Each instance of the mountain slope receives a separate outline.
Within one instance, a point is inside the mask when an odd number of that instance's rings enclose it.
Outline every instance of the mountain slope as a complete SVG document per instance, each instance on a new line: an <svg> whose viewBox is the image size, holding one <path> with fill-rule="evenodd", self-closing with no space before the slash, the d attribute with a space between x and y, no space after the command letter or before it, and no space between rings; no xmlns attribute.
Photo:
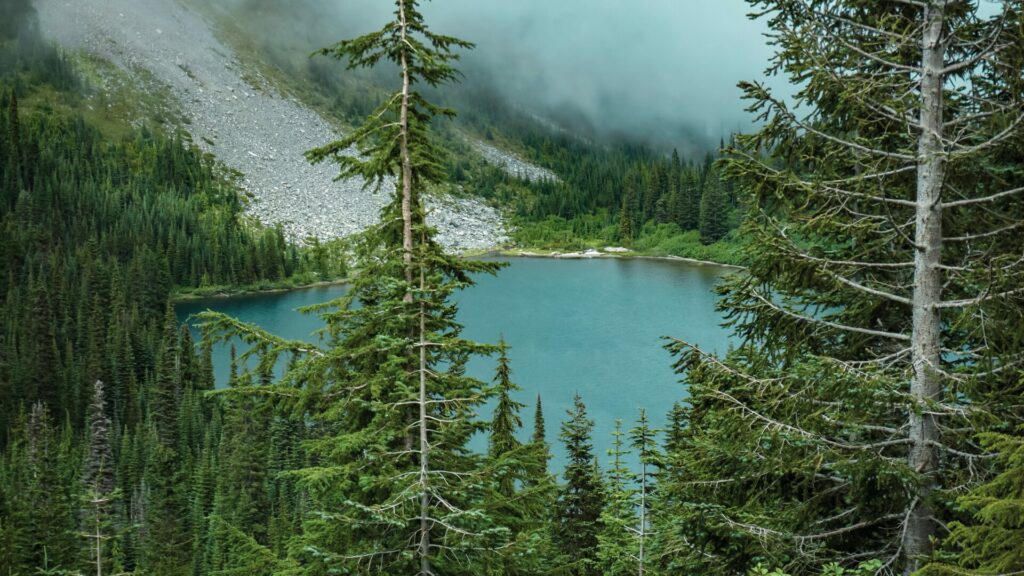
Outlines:
<svg viewBox="0 0 1024 576"><path fill-rule="evenodd" d="M217 38L206 18L172 0L36 0L42 32L63 45L108 59L131 73L146 76L168 90L184 112L183 126L193 137L196 144L242 175L239 183L252 197L247 210L266 224L282 224L289 235L300 240L311 235L324 239L349 235L375 222L386 195L367 190L359 179L333 180L338 170L332 165L310 166L303 157L304 151L337 138L339 128L293 98L285 97L260 75L241 63L231 48ZM439 229L441 242L454 249L490 248L507 240L502 220L495 210L476 200L448 198L434 201L432 218Z"/></svg>

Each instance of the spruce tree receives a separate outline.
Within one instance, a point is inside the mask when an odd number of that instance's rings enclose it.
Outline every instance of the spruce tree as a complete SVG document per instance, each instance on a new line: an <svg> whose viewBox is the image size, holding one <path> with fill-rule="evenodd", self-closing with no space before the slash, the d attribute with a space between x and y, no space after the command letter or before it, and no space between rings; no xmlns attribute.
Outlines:
<svg viewBox="0 0 1024 576"><path fill-rule="evenodd" d="M701 195L699 210L699 226L701 241L705 244L711 244L725 237L728 231L728 207L725 194L717 170L711 169L706 176Z"/></svg>
<svg viewBox="0 0 1024 576"><path fill-rule="evenodd" d="M663 464L663 459L658 449L656 437L658 430L650 427L645 408L641 410L636 426L629 431L630 445L635 451L639 458L640 462L639 484L637 496L637 505L639 513L638 523L636 528L637 554L636 559L638 576L643 576L647 570L647 561L649 545L652 505L652 498L657 467Z"/></svg>
<svg viewBox="0 0 1024 576"><path fill-rule="evenodd" d="M115 537L113 519L114 506L119 496L115 474L115 463L110 436L111 430L111 422L108 416L104 386L102 382L98 380L94 383L92 399L87 411L89 440L83 475L83 528L82 533L88 541L87 549L97 576L109 571L111 564L110 541Z"/></svg>
<svg viewBox="0 0 1024 576"><path fill-rule="evenodd" d="M1024 427L1017 434L985 433L980 440L983 446L997 456L996 475L957 500L957 508L968 516L950 524L950 533L937 560L920 572L922 576L951 576L963 574L1010 574L1024 572L1024 459Z"/></svg>
<svg viewBox="0 0 1024 576"><path fill-rule="evenodd" d="M694 230L698 228L699 224L700 192L697 176L692 168L688 167L683 170L678 195L674 211L674 219L682 230Z"/></svg>
<svg viewBox="0 0 1024 576"><path fill-rule="evenodd" d="M550 528L547 522L554 496L555 482L547 471L548 450L545 442L522 443L515 437L523 425L518 412L525 406L511 398L511 393L520 389L511 379L511 370L507 356L507 347L502 339L496 371L497 401L490 428L488 466L493 485L487 499L487 512L497 524L509 529L511 538L508 544L490 555L483 564L503 574L550 574L554 555L550 539Z"/></svg>
<svg viewBox="0 0 1024 576"><path fill-rule="evenodd" d="M567 571L580 576L595 576L601 573L597 558L598 536L602 526L601 514L605 506L605 491L593 453L591 436L594 422L589 419L582 398L577 394L574 398L574 407L567 412L569 419L561 424L560 437L567 451L568 459L563 475L565 482L559 489L554 511L553 540L566 559Z"/></svg>
<svg viewBox="0 0 1024 576"><path fill-rule="evenodd" d="M773 558L793 573L806 573L832 561L850 564L866 555L880 559L888 571L910 573L919 568L951 517L949 489L971 487L981 450L964 431L1020 419L1005 396L1019 361L1020 287L1024 280L1019 233L1024 185L1015 144L1022 128L1018 2L1002 2L1003 14L984 18L973 3L940 0L865 3L770 0L753 2L768 19L777 50L771 66L801 85L791 105L759 82L742 85L764 125L756 135L741 136L722 162L750 213L744 226L750 270L722 285L722 306L742 343L723 360L682 342L676 344L692 395L684 449L671 457L680 463L669 479L679 517L671 561L685 571L746 570L755 558Z"/></svg>
<svg viewBox="0 0 1024 576"><path fill-rule="evenodd" d="M604 576L620 576L636 574L639 551L638 540L635 536L637 523L636 477L624 459L631 453L626 447L621 419L616 419L613 433L612 446L608 451L609 467L606 473L606 504L601 514L601 526L597 538L597 555L600 566L600 573Z"/></svg>
<svg viewBox="0 0 1024 576"><path fill-rule="evenodd" d="M23 422L18 440L10 454L15 463L14 477L16 490L12 500L9 521L17 528L15 554L10 563L14 568L13 573L30 573L42 570L60 570L71 572L77 568L81 559L81 541L78 536L77 502L81 457L72 447L70 430L66 428L62 431L57 428L47 407L41 403L34 403Z"/></svg>
<svg viewBox="0 0 1024 576"><path fill-rule="evenodd" d="M534 416L534 428L531 438L531 442L542 448L545 455L544 461L545 473L547 464L550 459L550 452L546 437L546 426L543 411L542 400L539 393L537 394Z"/></svg>
<svg viewBox="0 0 1024 576"><path fill-rule="evenodd" d="M465 448L471 436L487 427L475 417L477 407L491 396L485 384L465 375L465 362L473 355L491 353L496 348L463 340L451 294L474 283L471 274L496 272L496 264L467 261L444 253L424 219L423 197L429 185L443 181L443 153L431 136L431 118L454 114L428 102L418 90L420 84L437 85L456 79L454 49L470 47L468 43L429 31L415 0L396 0L394 18L379 31L337 44L321 53L346 59L350 68L369 67L385 59L397 65L402 85L361 126L344 139L309 152L311 161L335 160L344 176L359 176L376 186L396 178L395 195L381 212L381 223L360 236L354 245L356 277L344 298L313 308L323 312L329 348L287 341L220 315L206 315L206 328L213 333L240 334L273 359L285 353L299 357L279 382L259 390L295 401L300 417L311 422L316 435L306 442L314 465L290 473L309 494L311 507L295 557L314 574L343 567L391 573L436 574L470 569L510 534L480 509L489 484L482 474L483 459ZM360 156L345 155L351 145L360 150Z"/></svg>
<svg viewBox="0 0 1024 576"><path fill-rule="evenodd" d="M162 343L155 381L150 395L149 414L160 443L173 449L177 449L178 433L178 416L181 397L181 360L182 354L179 341L178 323L172 306L168 302L165 312Z"/></svg>
<svg viewBox="0 0 1024 576"><path fill-rule="evenodd" d="M500 349L494 382L497 386L497 402L490 426L489 445L489 454L492 459L499 460L523 447L522 443L516 438L516 434L522 426L522 421L518 413L525 405L512 399L511 394L521 389L511 381L511 369L507 354L507 346L502 338L499 344ZM499 470L499 493L506 498L511 498L515 490L516 470Z"/></svg>

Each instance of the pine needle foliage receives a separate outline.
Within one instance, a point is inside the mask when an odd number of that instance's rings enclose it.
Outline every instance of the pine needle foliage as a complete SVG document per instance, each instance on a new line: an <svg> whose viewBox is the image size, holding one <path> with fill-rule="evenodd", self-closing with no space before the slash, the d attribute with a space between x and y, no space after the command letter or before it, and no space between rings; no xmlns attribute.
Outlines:
<svg viewBox="0 0 1024 576"><path fill-rule="evenodd" d="M469 43L429 31L414 0L396 0L394 18L378 31L334 45L320 53L348 60L349 68L373 66L384 60L397 64L402 83L359 128L341 140L309 152L310 161L334 160L340 167L340 177L357 176L378 187L394 179L396 192L382 210L381 221L354 241L355 277L348 293L340 299L305 310L322 316L324 347L282 339L219 314L204 315L210 337L240 336L252 346L239 360L258 353L268 364L285 355L295 357L279 382L235 388L231 393L272 395L310 427L304 446L312 465L284 473L310 496L310 512L289 554L312 574L331 573L340 567L352 573L471 574L484 555L507 542L510 533L483 510L489 480L482 473L486 459L466 448L470 437L488 427L475 416L479 408L493 393L491 386L465 375L466 363L471 356L496 352L499 348L462 339L451 294L473 284L473 274L497 272L498 264L465 260L445 253L425 221L423 198L427 185L443 180L443 153L431 136L432 118L454 114L427 101L416 89L421 84L436 85L456 79L454 48L470 48Z"/></svg>
<svg viewBox="0 0 1024 576"><path fill-rule="evenodd" d="M740 345L724 359L677 340L671 345L690 384L689 420L668 460L676 465L659 488L670 493L675 521L665 526L665 563L685 572L744 571L761 560L795 574L812 574L833 561L849 568L869 557L881 560L880 573L910 573L922 566L954 516L956 492L977 483L985 450L974 441L976 431L995 431L1023 417L1013 398L1021 355L1021 316L1024 276L1020 227L1024 213L1024 183L1019 144L1024 123L1020 1L1000 1L996 15L982 15L976 3L958 0L882 1L754 0L755 16L766 18L776 53L768 69L800 87L792 98L782 98L758 81L740 84L762 129L740 138L717 165L749 210L743 229L749 270L723 283L721 305Z"/></svg>

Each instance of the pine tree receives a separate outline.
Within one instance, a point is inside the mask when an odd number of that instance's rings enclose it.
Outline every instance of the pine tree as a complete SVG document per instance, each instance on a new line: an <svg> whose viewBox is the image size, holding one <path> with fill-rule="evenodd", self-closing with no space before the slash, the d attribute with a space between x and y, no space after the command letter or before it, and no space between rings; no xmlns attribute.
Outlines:
<svg viewBox="0 0 1024 576"><path fill-rule="evenodd" d="M78 565L80 560L80 541L77 534L76 502L80 461L71 446L70 429L58 431L47 408L42 403L34 403L24 425L11 457L17 467L15 471L15 488L10 520L17 529L15 558L11 558L15 573L28 573L41 569L73 571Z"/></svg>
<svg viewBox="0 0 1024 576"><path fill-rule="evenodd" d="M546 428L542 404L542 400L540 394L538 393L536 401L534 417L534 429L531 438L531 442L544 447L545 454L549 452L546 437ZM550 457L545 457L545 466Z"/></svg>
<svg viewBox="0 0 1024 576"><path fill-rule="evenodd" d="M560 437L568 452L568 462L563 473L565 484L560 488L555 506L553 529L553 540L567 560L568 569L571 573L581 576L595 576L600 574L597 555L598 537L602 524L600 518L605 505L605 491L592 450L591 434L594 422L588 418L582 398L577 394L574 399L574 408L568 411L569 419L562 423Z"/></svg>
<svg viewBox="0 0 1024 576"><path fill-rule="evenodd" d="M694 169L686 168L682 174L679 192L674 210L674 219L682 230L693 230L698 228L699 221L700 190Z"/></svg>
<svg viewBox="0 0 1024 576"><path fill-rule="evenodd" d="M983 18L973 3L939 1L880 3L771 0L755 4L768 16L778 51L771 65L802 83L793 107L760 83L742 84L764 124L757 134L740 137L722 162L726 177L737 183L742 202L751 207L744 229L750 270L722 286L723 306L742 344L723 360L678 342L691 393L685 449L670 482L677 494L676 564L682 572L743 571L757 558L769 558L800 574L865 553L890 563L885 569L909 574L918 569L951 516L948 488L972 486L979 449L962 430L985 429L994 421L1018 421L1005 392L1015 386L1008 366L1019 363L1019 288L1024 280L1019 229L1024 181L1016 162L1024 92L1019 77L1019 15L1013 2L1003 2L1004 14Z"/></svg>
<svg viewBox="0 0 1024 576"><path fill-rule="evenodd" d="M141 567L151 573L172 576L185 576L191 569L191 531L187 484L188 472L182 465L182 460L176 450L157 439L152 431L145 437L149 444L144 479L144 489L141 494L145 501L136 508L142 519L142 552Z"/></svg>
<svg viewBox="0 0 1024 576"><path fill-rule="evenodd" d="M525 406L511 398L511 393L520 389L511 380L511 370L507 356L507 347L502 339L499 345L500 349L495 380L498 390L497 405L491 422L489 444L489 465L494 486L488 495L487 512L497 524L510 530L511 539L507 545L487 558L484 565L501 574L550 574L554 555L550 538L550 527L547 522L554 496L555 482L547 471L548 450L544 442L521 443L515 436L523 425L518 412Z"/></svg>
<svg viewBox="0 0 1024 576"><path fill-rule="evenodd" d="M613 433L612 447L608 451L610 461L606 482L607 502L601 514L601 526L597 538L597 555L600 566L600 573L604 576L620 576L637 574L638 541L635 535L638 520L636 512L637 508L636 476L630 470L624 459L631 453L626 447L621 419L616 419Z"/></svg>
<svg viewBox="0 0 1024 576"><path fill-rule="evenodd" d="M717 170L711 169L706 176L701 196L699 211L699 226L701 241L706 244L711 244L725 237L728 232L728 208L724 191Z"/></svg>
<svg viewBox="0 0 1024 576"><path fill-rule="evenodd" d="M331 347L325 350L282 339L216 314L205 316L208 332L242 335L272 359L286 353L300 357L278 383L258 388L297 399L319 435L306 443L317 465L292 472L309 495L312 512L304 526L299 558L314 574L344 566L353 569L366 565L385 573L445 573L479 561L510 534L479 509L489 482L481 475L482 459L466 449L466 442L486 425L475 418L476 408L491 395L484 384L464 374L467 359L496 349L462 339L451 294L473 283L471 273L495 273L496 264L467 261L444 253L424 221L423 194L426 186L443 180L443 153L430 136L431 117L453 113L430 104L417 89L419 84L437 85L456 79L453 49L470 47L467 42L429 32L414 0L395 0L395 19L380 30L326 49L322 53L347 59L349 67L367 67L387 59L398 66L403 84L360 127L344 139L309 152L312 162L330 159L339 163L343 176L359 176L374 185L397 177L395 196L382 210L380 224L363 233L354 246L357 273L345 297L321 306ZM344 154L351 145L362 151L358 157Z"/></svg>
<svg viewBox="0 0 1024 576"><path fill-rule="evenodd" d="M1024 571L1024 460L1024 434L984 433L980 440L985 449L997 455L997 474L985 483L975 487L970 493L957 499L957 507L970 516L950 524L950 532L939 560L929 565L921 572L921 576L952 576L962 574L1011 574Z"/></svg>
<svg viewBox="0 0 1024 576"><path fill-rule="evenodd" d="M88 409L89 436L87 456L85 462L83 478L83 501L86 507L83 514L83 533L89 541L87 548L97 575L102 576L105 567L110 567L111 559L109 541L114 538L112 514L114 505L119 497L115 475L115 463L110 436L111 422L107 414L106 397L103 383L98 380L94 383L92 399Z"/></svg>
<svg viewBox="0 0 1024 576"><path fill-rule="evenodd" d="M218 472L215 485L214 514L224 522L262 543L267 543L267 530L272 504L269 498L268 464L271 422L269 408L263 398L237 395L224 407L224 418L218 456Z"/></svg>
<svg viewBox="0 0 1024 576"><path fill-rule="evenodd" d="M181 360L182 354L179 341L178 323L172 306L168 303L166 309L164 321L163 337L158 368L149 404L149 414L154 426L160 443L173 449L177 447L178 437L178 418L181 395Z"/></svg>
<svg viewBox="0 0 1024 576"><path fill-rule="evenodd" d="M632 209L633 200L631 196L627 195L623 199L619 214L618 225L618 238L625 243L631 242L635 235L633 222L635 218Z"/></svg>
<svg viewBox="0 0 1024 576"><path fill-rule="evenodd" d="M507 346L502 338L499 343L500 352L494 380L497 386L497 404L491 421L489 441L489 456L493 459L498 460L520 449L523 445L516 437L516 433L523 425L518 413L525 405L512 399L511 393L521 389L511 381L511 369L507 354ZM511 498L515 490L515 479L523 477L522 471L512 470L499 470L498 491L504 497Z"/></svg>
<svg viewBox="0 0 1024 576"><path fill-rule="evenodd" d="M639 487L637 504L639 512L638 524L636 529L637 553L636 559L638 576L643 576L647 570L647 552L649 548L649 543L652 506L652 496L657 467L663 464L663 460L657 446L656 437L658 430L651 428L647 417L646 410L641 409L637 425L629 431L630 445L636 452L640 461Z"/></svg>

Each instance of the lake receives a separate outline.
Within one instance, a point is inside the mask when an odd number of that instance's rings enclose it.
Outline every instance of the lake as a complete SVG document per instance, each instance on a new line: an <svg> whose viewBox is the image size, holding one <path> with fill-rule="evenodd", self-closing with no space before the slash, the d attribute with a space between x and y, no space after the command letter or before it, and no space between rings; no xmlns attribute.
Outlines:
<svg viewBox="0 0 1024 576"><path fill-rule="evenodd" d="M603 463L616 418L622 418L626 429L632 426L641 408L646 408L654 425L662 426L673 403L686 397L686 389L672 369L672 357L663 347L666 334L690 341L709 351L725 353L730 338L715 307L714 286L728 269L676 261L641 259L588 259L512 258L496 277L480 277L478 285L457 295L465 337L495 344L502 335L509 346L514 381L523 388L516 399L528 405L522 410L524 439L532 432L535 398L541 394L555 469L561 469L565 453L558 441L559 426L578 391L595 423L594 450ZM223 312L287 338L308 339L321 324L317 317L299 314L295 309L341 296L345 286L328 286L293 291L187 301L176 306L180 319L209 308ZM223 345L213 351L218 386L227 381L229 349ZM472 375L489 381L493 376L494 359L475 359L468 368ZM481 438L476 447L486 448Z"/></svg>

